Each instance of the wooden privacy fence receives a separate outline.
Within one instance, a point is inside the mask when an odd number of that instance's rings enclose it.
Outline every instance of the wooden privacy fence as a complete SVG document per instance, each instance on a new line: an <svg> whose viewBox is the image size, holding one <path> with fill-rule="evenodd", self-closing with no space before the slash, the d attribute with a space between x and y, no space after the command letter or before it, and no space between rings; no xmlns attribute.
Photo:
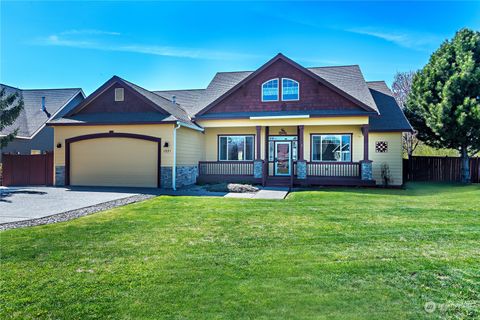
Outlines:
<svg viewBox="0 0 480 320"><path fill-rule="evenodd" d="M461 182L461 158L457 157L446 157L424 156L414 156L409 159L404 159L403 167L404 181L426 181L449 182ZM470 167L471 183L480 183L480 158L470 158Z"/></svg>
<svg viewBox="0 0 480 320"><path fill-rule="evenodd" d="M53 185L53 153L49 151L49 153L37 155L18 155L2 154L2 185L6 186L21 185Z"/></svg>

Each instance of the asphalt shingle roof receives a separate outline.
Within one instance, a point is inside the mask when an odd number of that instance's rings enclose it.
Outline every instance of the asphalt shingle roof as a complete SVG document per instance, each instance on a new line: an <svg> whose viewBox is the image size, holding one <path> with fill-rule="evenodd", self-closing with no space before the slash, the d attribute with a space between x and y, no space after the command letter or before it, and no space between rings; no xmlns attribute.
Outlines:
<svg viewBox="0 0 480 320"><path fill-rule="evenodd" d="M251 75L255 71L243 71L239 72L218 72L209 84L206 89L176 90L166 90L150 91L118 77L113 78L124 82L170 115L133 114L129 117L112 115L83 116L77 115L51 122L79 123L95 121L99 122L130 121L146 122L153 121L181 121L189 123L204 109ZM412 130L410 125L394 99L391 92L383 81L377 82L366 82L358 65L345 66L321 67L307 68L312 73L337 88L346 93L351 97L381 114L370 116L371 131ZM197 118L212 117L236 117L255 116L252 114L236 113L238 114L205 114ZM310 113L314 116L330 116L329 111L319 110L314 110ZM356 112L360 113L372 114L370 110L366 108ZM348 114L352 111L341 111L342 115ZM176 96L176 103L172 102L172 96ZM288 115L287 111L281 114Z"/></svg>
<svg viewBox="0 0 480 320"><path fill-rule="evenodd" d="M163 97L171 101L173 96L175 96L177 105L178 103L192 118L196 113L197 107L197 103L200 97L205 93L206 89L192 89L188 90L171 90L157 91L153 91L154 93Z"/></svg>
<svg viewBox="0 0 480 320"><path fill-rule="evenodd" d="M42 102L42 97L45 97L45 105L47 110L52 116L62 109L73 97L82 92L80 88L54 89L30 89L24 90L0 84L0 89L5 88L6 94L7 95L17 92L23 97L24 103L24 107L19 116L13 124L3 129L0 134L4 135L12 133L15 129L19 128L17 135L21 137L30 137L49 120L48 116L41 110Z"/></svg>
<svg viewBox="0 0 480 320"><path fill-rule="evenodd" d="M326 67L306 68L330 83L348 94L354 98L368 106L374 110L378 111L377 107L367 85L359 66L357 65L353 65L349 66L340 66Z"/></svg>
<svg viewBox="0 0 480 320"><path fill-rule="evenodd" d="M196 107L192 110L196 114L213 102L251 74L253 71L244 71L240 72L218 72L214 77L207 87L203 95L199 99Z"/></svg>
<svg viewBox="0 0 480 320"><path fill-rule="evenodd" d="M397 103L391 91L384 81L373 81L371 82L366 82L380 112L380 116L370 116L370 131L408 131L413 130L410 124L406 118L403 112Z"/></svg>

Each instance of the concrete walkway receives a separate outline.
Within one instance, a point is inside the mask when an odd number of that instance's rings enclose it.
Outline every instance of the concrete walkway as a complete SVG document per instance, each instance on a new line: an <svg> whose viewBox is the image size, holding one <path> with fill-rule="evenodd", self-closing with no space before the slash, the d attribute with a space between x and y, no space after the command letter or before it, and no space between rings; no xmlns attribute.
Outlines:
<svg viewBox="0 0 480 320"><path fill-rule="evenodd" d="M258 199L264 199L281 200L285 198L289 192L289 188L275 187L267 187L262 189L255 193L231 193L233 192L228 193L223 197L228 198L240 198L245 199L243 198Z"/></svg>

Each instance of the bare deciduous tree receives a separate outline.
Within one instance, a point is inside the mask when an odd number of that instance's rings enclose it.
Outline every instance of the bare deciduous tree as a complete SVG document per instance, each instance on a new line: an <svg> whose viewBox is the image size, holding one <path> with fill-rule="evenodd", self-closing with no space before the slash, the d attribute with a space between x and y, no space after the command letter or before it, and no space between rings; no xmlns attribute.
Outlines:
<svg viewBox="0 0 480 320"><path fill-rule="evenodd" d="M408 96L410 92L414 77L417 72L411 71L406 72L397 72L394 77L394 80L392 86L392 90L395 98L400 107L404 109ZM403 133L403 147L409 158L410 158L418 145L419 141L416 137L416 132L412 133Z"/></svg>
<svg viewBox="0 0 480 320"><path fill-rule="evenodd" d="M404 108L407 100L408 95L410 92L413 81L414 75L415 77L416 72L412 71L406 72L397 72L394 77L392 85L392 90L395 98L402 109Z"/></svg>

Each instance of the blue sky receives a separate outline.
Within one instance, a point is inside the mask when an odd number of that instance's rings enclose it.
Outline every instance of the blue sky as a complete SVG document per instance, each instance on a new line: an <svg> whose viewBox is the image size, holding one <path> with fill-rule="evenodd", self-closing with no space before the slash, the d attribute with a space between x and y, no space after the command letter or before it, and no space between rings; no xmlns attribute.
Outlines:
<svg viewBox="0 0 480 320"><path fill-rule="evenodd" d="M115 74L149 89L183 89L205 87L217 71L255 70L279 51L305 66L317 66L359 64L367 80L386 80L389 85L396 71L406 71L421 68L428 60L430 54L447 38L451 38L458 29L464 27L480 30L480 2L275 2L106 2L34 1L26 2L0 1L1 30L0 47L0 82L23 88L83 87L87 95Z"/></svg>

